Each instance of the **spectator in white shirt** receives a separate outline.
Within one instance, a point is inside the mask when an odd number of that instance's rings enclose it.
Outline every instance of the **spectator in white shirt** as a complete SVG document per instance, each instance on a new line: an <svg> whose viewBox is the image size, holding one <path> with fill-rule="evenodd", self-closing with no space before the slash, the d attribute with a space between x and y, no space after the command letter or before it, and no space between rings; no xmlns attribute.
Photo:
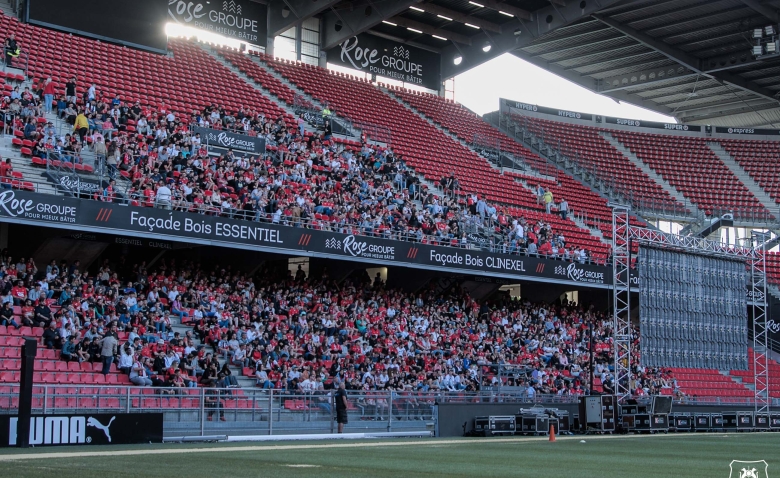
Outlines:
<svg viewBox="0 0 780 478"><path fill-rule="evenodd" d="M157 206L163 209L171 209L171 201L172 193L169 187L162 181L160 181L159 186L156 193L156 198Z"/></svg>

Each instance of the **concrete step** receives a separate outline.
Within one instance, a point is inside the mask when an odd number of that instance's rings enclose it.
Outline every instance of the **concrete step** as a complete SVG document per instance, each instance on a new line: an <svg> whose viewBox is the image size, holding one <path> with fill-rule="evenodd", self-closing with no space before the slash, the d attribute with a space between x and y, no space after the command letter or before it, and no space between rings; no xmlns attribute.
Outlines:
<svg viewBox="0 0 780 478"><path fill-rule="evenodd" d="M266 71L269 74L278 80L297 95L303 98L312 105L319 111L324 110L324 104L312 96L282 75L266 61L258 57L252 56L251 60ZM346 129L351 131L351 136L348 138L353 140L362 136L362 131L358 128L348 119L340 116L337 111L331 118L332 123L339 123ZM373 140L369 138L368 142L372 144L376 144L384 147L387 144ZM333 135L337 137L342 135Z"/></svg>
<svg viewBox="0 0 780 478"><path fill-rule="evenodd" d="M608 240L599 229L593 228L588 225L583 221L579 219L574 215L569 215L568 219L572 220L580 229L587 231L592 235L597 238L598 238L601 243L609 246L613 245L611 239ZM526 181L516 178L515 181L526 189L530 191L535 194L535 188L531 185L529 185Z"/></svg>
<svg viewBox="0 0 780 478"><path fill-rule="evenodd" d="M698 211L698 207L669 183L659 174L653 169L639 158L619 141L607 132L600 132L599 134L636 166L666 191L681 204L682 204L689 210L693 212Z"/></svg>
<svg viewBox="0 0 780 478"><path fill-rule="evenodd" d="M255 88L266 97L273 100L278 106L292 116L296 116L292 107L282 99L272 93L267 89L243 72L213 49L209 46L201 43L197 44L213 58L240 78Z"/></svg>

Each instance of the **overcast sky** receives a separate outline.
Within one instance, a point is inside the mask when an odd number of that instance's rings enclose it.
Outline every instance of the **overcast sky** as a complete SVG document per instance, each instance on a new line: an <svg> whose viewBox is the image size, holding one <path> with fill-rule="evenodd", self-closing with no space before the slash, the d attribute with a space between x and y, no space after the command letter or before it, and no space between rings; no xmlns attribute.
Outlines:
<svg viewBox="0 0 780 478"><path fill-rule="evenodd" d="M612 99L592 92L545 70L507 53L477 67L455 78L455 100L481 115L499 109L499 97L526 103L606 116L676 123L673 118L649 110L625 103L619 103Z"/></svg>

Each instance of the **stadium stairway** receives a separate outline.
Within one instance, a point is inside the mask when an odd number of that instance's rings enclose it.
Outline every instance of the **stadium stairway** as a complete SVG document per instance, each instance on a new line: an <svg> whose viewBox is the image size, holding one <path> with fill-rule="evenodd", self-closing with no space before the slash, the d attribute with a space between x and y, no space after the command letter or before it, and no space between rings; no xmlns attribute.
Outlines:
<svg viewBox="0 0 780 478"><path fill-rule="evenodd" d="M750 398L754 396L754 391L750 389L743 384L733 380L731 376L714 369L686 368L672 368L673 375L677 383L678 388L688 396L706 399L712 399L716 398L722 402L734 402Z"/></svg>
<svg viewBox="0 0 780 478"><path fill-rule="evenodd" d="M324 109L324 105L312 96L289 80L283 75L277 71L268 64L268 57L260 53L247 55L249 58L266 73L277 80L295 94L299 96L312 105L316 110L321 111ZM349 126L350 122L339 115L337 110L331 117L334 122L344 125L345 129L352 129L353 136L360 137L362 132L353 125ZM370 139L370 143L377 143L376 139Z"/></svg>
<svg viewBox="0 0 780 478"><path fill-rule="evenodd" d="M0 0L0 12L1 12L6 15L13 16L15 15L11 0Z"/></svg>
<svg viewBox="0 0 780 478"><path fill-rule="evenodd" d="M604 244L611 247L612 243L611 237L605 237L604 233L597 227L593 227L575 215L568 216L576 225L582 229L589 230L591 234L599 239ZM519 175L515 177L515 181L520 185L535 194L535 189L533 184L529 184L530 178L524 177Z"/></svg>
<svg viewBox="0 0 780 478"><path fill-rule="evenodd" d="M707 142L708 146L723 163L750 191L762 204L765 208L774 213L776 217L780 217L778 213L778 204L751 176L740 164L738 164L734 157L717 142Z"/></svg>
<svg viewBox="0 0 780 478"><path fill-rule="evenodd" d="M11 134L0 135L0 156L4 161L7 157L11 159L14 171L22 173L24 180L33 182L35 191L46 194L56 194L57 191L53 183L49 182L45 176L45 168L34 164L30 155L23 154L22 149L12 143L13 138ZM52 122L59 137L73 132L71 127L53 111L42 116L47 120ZM88 148L84 148L81 153L82 163L92 167L93 171L97 171L95 154ZM117 191L122 195L129 187L131 182L120 176L116 177ZM74 170L72 174L88 180L98 181L99 176L90 172ZM26 78L18 84L21 91L26 87L33 88L33 83L30 78ZM16 68L4 68L5 72L24 76L24 70Z"/></svg>
<svg viewBox="0 0 780 478"><path fill-rule="evenodd" d="M463 146L470 149L487 160L493 168L503 172L511 168L503 168L497 165L481 154L479 150L445 126L438 123L404 99L394 91L384 86L379 86L379 89L384 92L401 105L428 123L449 136L455 141L459 143ZM522 158L516 155L512 155L508 158L517 165L518 169L522 170L525 175L544 180L554 180L554 177L544 174L536 169L530 164Z"/></svg>
<svg viewBox="0 0 780 478"><path fill-rule="evenodd" d="M279 94L273 92L267 88L256 79L251 77L248 73L236 66L210 44L197 43L209 56L259 91L263 95L275 101L278 106L292 116L296 116L295 112L290 102ZM314 131L314 129L307 124L305 128L306 131ZM289 91L291 97L293 92Z"/></svg>
<svg viewBox="0 0 780 478"><path fill-rule="evenodd" d="M729 371L730 377L747 388L751 389L751 391L755 390L754 370L753 363L754 353L752 348L748 348L748 370L733 370ZM776 399L780 399L780 363L768 357L769 383L769 396Z"/></svg>
<svg viewBox="0 0 780 478"><path fill-rule="evenodd" d="M228 362L230 370L237 380L240 388L255 388L256 380L252 377L245 377L241 368L237 366L233 365ZM181 321L178 315L170 314L168 315L171 326L171 331L174 333L179 332L181 337L185 337L187 332L193 330L192 324ZM227 362L224 357L218 357L221 363ZM206 351L211 352L210 347Z"/></svg>
<svg viewBox="0 0 780 478"><path fill-rule="evenodd" d="M479 150L445 126L437 122L406 100L397 91L383 87L379 88L401 105L462 145L483 157L492 168L512 177L514 181L534 195L536 196L535 185L541 184L552 189L557 198L561 191L556 178L542 173L533 166L530 161L525 161L517 155L512 155L512 159L521 166L522 173L506 168L502 168L480 154ZM568 216L580 229L588 231L604 245L611 247L611 238L607 238L599 227L592 221L587 222L573 215ZM600 197L590 197L596 205L600 199L607 200L596 191L591 189L587 185L583 185L579 194L587 196L589 192ZM573 198L569 198L573 208L577 209L578 201ZM602 226L611 229L611 225L602 224ZM567 194L571 194L575 191L566 191ZM500 131L495 131L499 135L503 135ZM519 148L526 149L521 144ZM561 176L567 173L561 171ZM529 156L534 154L528 151Z"/></svg>
<svg viewBox="0 0 780 478"><path fill-rule="evenodd" d="M658 173L640 159L619 141L608 132L602 131L600 135L637 167L662 188L681 204L690 211L699 211L698 206L693 203L679 191L668 182Z"/></svg>
<svg viewBox="0 0 780 478"><path fill-rule="evenodd" d="M46 169L33 166L30 157L23 156L19 148L15 147L12 143L13 136L9 135L2 135L0 138L0 158L4 161L10 158L14 172L21 173L24 181L28 181L33 183L34 191L46 194L56 194L56 190L53 184L47 181L43 174Z"/></svg>

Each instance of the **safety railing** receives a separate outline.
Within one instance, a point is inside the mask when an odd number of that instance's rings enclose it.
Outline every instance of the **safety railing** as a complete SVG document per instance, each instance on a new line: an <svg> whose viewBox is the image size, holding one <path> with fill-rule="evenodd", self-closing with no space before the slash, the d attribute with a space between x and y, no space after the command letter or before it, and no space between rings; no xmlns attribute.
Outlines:
<svg viewBox="0 0 780 478"><path fill-rule="evenodd" d="M497 236L494 231L496 225L492 219L475 216L464 217L458 209L453 220L458 224L460 232L467 236L448 234L424 234L421 229L399 231L375 226L363 226L359 223L331 220L334 210L327 206L318 206L306 217L279 216L259 210L249 210L223 207L220 201L212 199L220 194L214 194L211 199L198 204L187 201L177 190L169 202L161 203L143 191L132 188L132 177L126 174L121 184L115 185L111 196L103 193L110 180L123 178L122 171L128 170L107 165L104 157L94 157L91 171L83 168L84 156L75 154L68 160L55 152L49 152L44 160L46 169L56 183L53 191L49 182L45 188L33 187L36 192L69 194L84 199L98 199L126 205L153 207L260 222L274 223L287 226L317 229L366 236L466 249L475 249L513 255L528 255L524 248L514 246L501 235ZM443 195L455 200L462 199L466 193L458 187L442 189L438 183L434 186ZM277 162L281 160L280 152L269 149L264 154ZM544 257L552 259L569 260L562 256L531 254L535 257ZM131 158L130 166L134 166L145 158L138 156ZM416 192L412 200L422 200L422 196ZM395 184L402 190L405 185ZM589 263L591 259L586 259L583 263Z"/></svg>
<svg viewBox="0 0 780 478"><path fill-rule="evenodd" d="M5 49L3 48L2 56L3 70L5 72L10 68L14 68L23 70L25 78L29 78L29 53L22 49L17 57L12 60L12 63L9 67L6 60Z"/></svg>
<svg viewBox="0 0 780 478"><path fill-rule="evenodd" d="M33 387L32 410L33 414L104 413L164 413L166 435L209 435L230 430L230 434L246 434L333 433L336 427L336 405L333 390L307 393L293 393L275 389L207 388L161 388L126 386L45 385L37 385ZM422 430L431 427L435 417L434 406L442 394L405 391L350 392L347 400L348 432L365 431ZM18 386L14 384L0 385L0 414L15 414L18 409ZM462 394L452 400L466 399L468 395Z"/></svg>
<svg viewBox="0 0 780 478"><path fill-rule="evenodd" d="M306 393L292 393L285 390L236 388L193 388L69 385L34 385L32 400L32 413L45 415L99 413L163 413L165 436L258 435L332 433L337 431L335 389ZM519 408L536 405L551 406L571 406L579 401L577 395L536 395L532 397L521 393L495 392L427 392L408 390L384 391L347 391L347 432L406 431L435 430L437 418L436 404L517 404ZM753 405L753 398L705 397L676 397L673 402L678 405L707 405L716 406ZM0 384L0 414L17 414L19 405L19 384ZM649 399L643 396L634 398L640 401ZM773 405L777 406L779 399L773 399Z"/></svg>

